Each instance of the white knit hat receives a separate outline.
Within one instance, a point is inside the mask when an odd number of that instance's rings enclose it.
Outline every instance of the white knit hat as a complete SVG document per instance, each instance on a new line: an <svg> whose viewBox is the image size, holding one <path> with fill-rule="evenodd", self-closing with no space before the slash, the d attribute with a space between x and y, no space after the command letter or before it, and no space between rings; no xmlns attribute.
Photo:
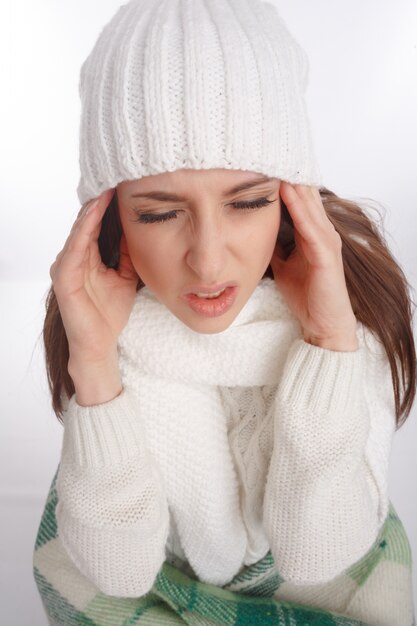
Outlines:
<svg viewBox="0 0 417 626"><path fill-rule="evenodd" d="M93 49L81 68L79 85L82 109L80 129L80 162L81 176L77 191L81 204L123 181L182 168L200 169L217 168L250 170L293 183L320 186L320 174L315 158L304 97L308 76L308 61L305 53L291 35L272 4L259 0L132 0L122 6L101 32Z"/></svg>

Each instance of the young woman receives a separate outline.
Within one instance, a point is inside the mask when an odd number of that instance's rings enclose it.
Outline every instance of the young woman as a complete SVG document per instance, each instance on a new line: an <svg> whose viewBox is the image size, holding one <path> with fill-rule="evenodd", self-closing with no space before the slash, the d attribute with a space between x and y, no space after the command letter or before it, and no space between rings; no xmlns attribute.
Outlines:
<svg viewBox="0 0 417 626"><path fill-rule="evenodd" d="M387 473L392 436L410 412L415 396L416 361L408 283L377 229L361 207L334 194L320 183L304 101L308 70L305 54L289 33L273 5L257 0L130 0L105 27L81 71L80 200L82 207L64 246L53 264L44 331L47 367L54 410L65 426L61 458L48 498L35 546L34 575L51 624L354 624L412 626L411 547L388 496Z"/></svg>

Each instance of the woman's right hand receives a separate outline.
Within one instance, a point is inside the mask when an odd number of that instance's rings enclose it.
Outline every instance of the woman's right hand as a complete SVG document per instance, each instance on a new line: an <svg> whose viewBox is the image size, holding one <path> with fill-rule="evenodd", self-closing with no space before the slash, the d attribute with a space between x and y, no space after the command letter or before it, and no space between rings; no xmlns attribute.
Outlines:
<svg viewBox="0 0 417 626"><path fill-rule="evenodd" d="M105 266L101 259L98 244L98 240L103 216L114 193L112 189L105 192L95 201L91 201L82 207L62 250L60 251L50 269L50 275L68 340L70 354L69 367L80 370L90 368L105 368L107 364L114 363L117 350L117 339L127 322L133 306L138 278L130 259L124 235L122 235L120 247L120 262L117 270Z"/></svg>

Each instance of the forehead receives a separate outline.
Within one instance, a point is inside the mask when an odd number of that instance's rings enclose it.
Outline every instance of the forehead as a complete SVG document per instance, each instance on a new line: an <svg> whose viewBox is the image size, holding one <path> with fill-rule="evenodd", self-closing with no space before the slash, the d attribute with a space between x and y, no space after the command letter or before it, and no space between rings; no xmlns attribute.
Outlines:
<svg viewBox="0 0 417 626"><path fill-rule="evenodd" d="M124 194L128 195L153 191L159 191L185 193L200 192L206 190L214 190L219 193L238 192L240 187L244 188L246 184L277 181L277 180L258 172L243 170L232 170L216 168L217 169L185 169L148 176L136 180L128 181L124 181L118 185L118 189Z"/></svg>

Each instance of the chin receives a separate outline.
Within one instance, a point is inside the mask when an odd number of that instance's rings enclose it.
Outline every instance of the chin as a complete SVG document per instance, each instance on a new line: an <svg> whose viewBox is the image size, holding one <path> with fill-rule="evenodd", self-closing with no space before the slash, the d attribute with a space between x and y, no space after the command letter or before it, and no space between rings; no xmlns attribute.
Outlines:
<svg viewBox="0 0 417 626"><path fill-rule="evenodd" d="M226 315L213 318L198 317L196 320L197 314L194 319L181 317L177 315L178 319L186 326L195 332L202 334L216 334L225 331L233 322L237 314L231 315L224 314Z"/></svg>

